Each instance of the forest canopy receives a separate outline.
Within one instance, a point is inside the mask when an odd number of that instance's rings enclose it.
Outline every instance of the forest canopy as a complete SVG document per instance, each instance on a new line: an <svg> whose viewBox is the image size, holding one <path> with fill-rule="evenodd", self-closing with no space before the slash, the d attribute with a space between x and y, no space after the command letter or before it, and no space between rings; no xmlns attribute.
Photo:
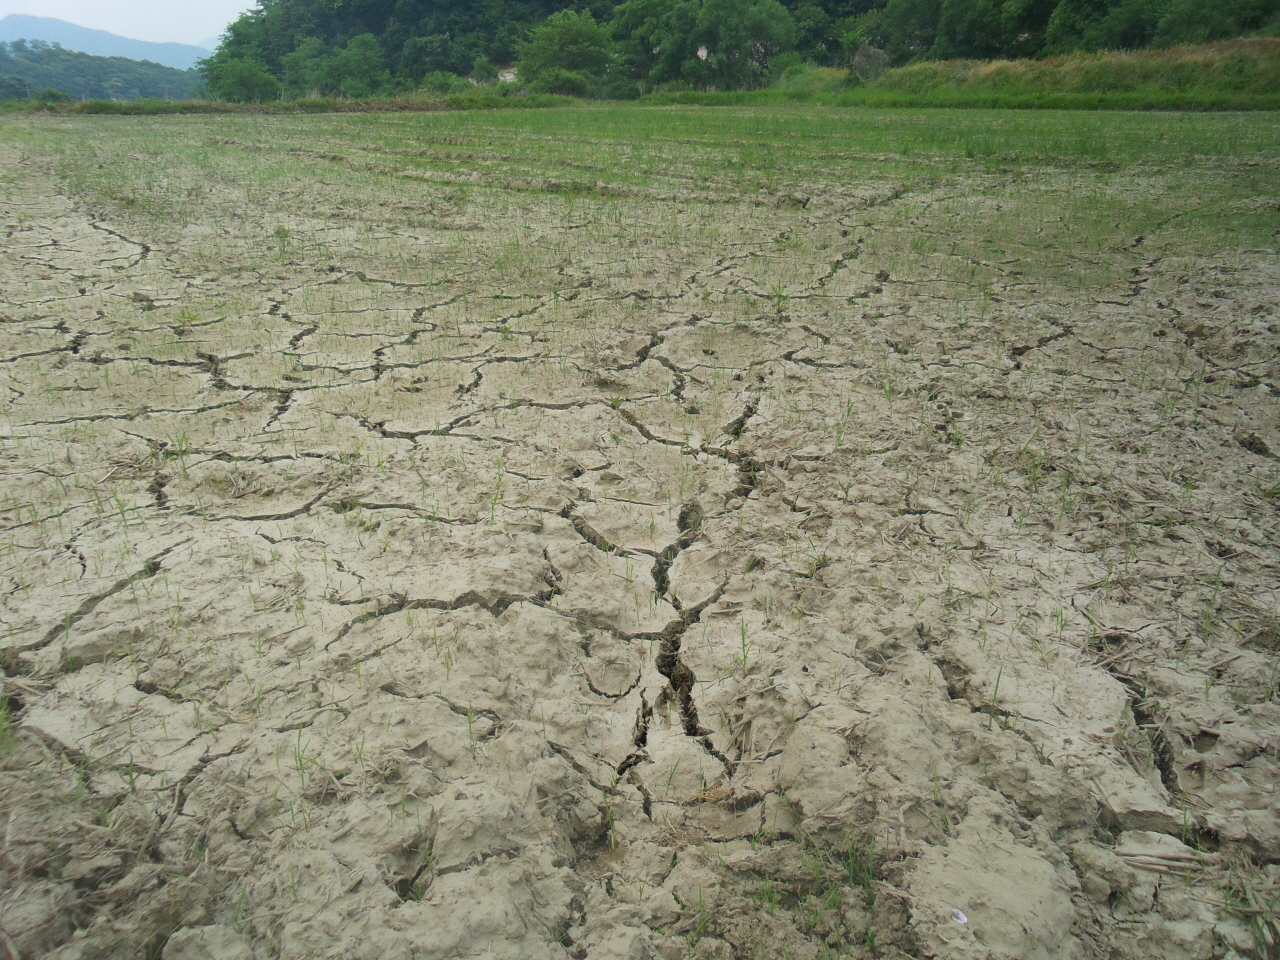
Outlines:
<svg viewBox="0 0 1280 960"><path fill-rule="evenodd" d="M653 88L746 89L765 85L787 66L803 63L843 67L861 50L883 51L893 66L929 59L1038 57L1075 51L1122 50L1200 43L1237 36L1272 26L1280 15L1280 0L793 0L587 0L566 9L562 0L260 0L260 5L235 21L203 68L213 94L235 100L262 100L280 96L387 94L423 87L456 88L461 77L492 81L498 64L518 64L521 83L546 92L632 97Z"/></svg>

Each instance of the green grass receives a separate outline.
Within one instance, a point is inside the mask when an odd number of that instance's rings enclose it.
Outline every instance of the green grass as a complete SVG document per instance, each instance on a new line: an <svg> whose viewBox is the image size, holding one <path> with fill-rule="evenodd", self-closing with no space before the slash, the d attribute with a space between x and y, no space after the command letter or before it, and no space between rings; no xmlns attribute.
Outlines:
<svg viewBox="0 0 1280 960"><path fill-rule="evenodd" d="M952 160L992 159L1005 163L1040 165L1050 162L1179 163L1198 157L1271 158L1278 143L1274 119L1254 114L1190 115L1102 114L1080 111L1047 115L988 111L834 109L800 104L781 106L766 104L716 111L620 104L579 104L563 110L496 111L480 116L444 113L427 117L354 115L325 121L326 131L351 145L390 150L403 145L405 137L423 133L435 141L458 136L479 142L513 140L526 145L522 155L496 159L485 169L495 173L554 175L610 185L654 186L690 175L696 184L758 189L761 176L790 181L800 171L819 178L845 175L875 159L877 167L908 170ZM460 168L467 164L441 147L418 161L424 166ZM591 161L592 171L574 176L570 164ZM281 130L301 130L296 121L281 118Z"/></svg>
<svg viewBox="0 0 1280 960"><path fill-rule="evenodd" d="M981 316L1008 260L1033 284L1084 298L1131 275L1127 250L1138 236L1159 236L1190 256L1216 256L1223 250L1271 249L1274 243L1274 157L1280 154L1280 132L1272 115L1260 113L1160 113L846 109L797 104L707 109L582 102L551 109L330 114L313 116L11 117L1 120L6 140L52 158L68 189L101 209L117 209L178 225L253 211L263 219L262 244L253 256L275 261L283 256L275 229L304 206L326 220L342 216L332 210L371 209L393 191L397 205L378 214L409 228L434 216L479 219L527 203L568 224L590 215L592 237L642 255L657 234L673 243L715 244L720 214L686 215L679 208L733 210L743 203L770 206L804 196L901 197L870 231L849 220L848 244L861 240L862 257L893 276L959 285ZM503 239L488 252L502 282L526 282L566 253L561 242L530 245L522 232ZM428 279L442 280L474 254L472 234L462 234L422 265ZM325 259L332 241L320 234L290 229L287 256ZM781 250L778 261L759 260L762 289L790 289L784 269L794 251ZM299 194L299 184L326 182L324 202ZM416 246L396 253L418 264L422 253ZM921 221L946 225L924 231Z"/></svg>
<svg viewBox="0 0 1280 960"><path fill-rule="evenodd" d="M876 892L876 871L879 865L874 838L870 838L864 843L859 843L850 838L850 843L841 856L841 862L846 872L849 885L860 888L864 900L868 906L874 904Z"/></svg>
<svg viewBox="0 0 1280 960"><path fill-rule="evenodd" d="M957 179L975 176L1005 178L1016 172L1071 171L1070 189L1032 188L1004 195L1005 215L994 221L1025 254L1069 243L1082 254L1118 248L1165 222L1188 232L1187 243L1200 247L1270 244L1273 209L1247 200L1275 192L1270 162L1280 151L1275 118L1262 113L1158 113L844 109L800 104L702 109L582 102L550 109L336 114L317 116L174 116L157 123L146 117L10 117L4 121L7 138L49 142L74 189L179 223L201 218L211 198L203 188L177 190L158 162L193 184L244 182L251 197L302 178L327 178L340 162L409 191L412 172L436 181L477 175L476 154L484 154L483 182L521 191L618 206L622 196L675 195L732 200L863 186L895 191L945 189ZM1135 193L1116 190L1112 182L1131 165L1141 165L1153 188ZM967 271L968 230L944 262ZM452 188L461 204L475 187L460 182ZM1043 234L1026 235L1021 219L1042 225Z"/></svg>
<svg viewBox="0 0 1280 960"><path fill-rule="evenodd" d="M5 697L0 697L0 753L8 753L14 744L14 730L11 718L12 712L9 699Z"/></svg>

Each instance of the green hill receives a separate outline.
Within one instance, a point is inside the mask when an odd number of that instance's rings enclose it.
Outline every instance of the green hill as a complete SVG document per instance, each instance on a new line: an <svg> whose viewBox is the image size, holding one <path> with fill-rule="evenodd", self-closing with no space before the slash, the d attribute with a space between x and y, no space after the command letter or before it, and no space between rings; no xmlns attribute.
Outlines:
<svg viewBox="0 0 1280 960"><path fill-rule="evenodd" d="M18 14L10 14L0 19L0 41L27 40L41 40L51 44L59 44L66 49L98 56L121 57L136 61L148 61L183 70L194 68L200 59L206 58L216 45L216 41L207 48L178 43L161 43L137 40L117 35L104 30L87 28L59 19Z"/></svg>
<svg viewBox="0 0 1280 960"><path fill-rule="evenodd" d="M183 71L151 62L130 60L122 57L102 57L66 50L59 46L36 41L19 40L9 43L0 43L0 100L22 100L42 91L55 90L76 99L122 100L144 98L186 99L196 95L203 89L203 80L196 70Z"/></svg>

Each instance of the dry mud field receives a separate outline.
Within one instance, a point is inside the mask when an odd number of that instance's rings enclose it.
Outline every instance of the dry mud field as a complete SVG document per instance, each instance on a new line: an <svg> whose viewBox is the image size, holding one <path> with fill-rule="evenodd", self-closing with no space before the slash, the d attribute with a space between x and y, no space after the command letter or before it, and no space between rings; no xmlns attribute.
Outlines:
<svg viewBox="0 0 1280 960"><path fill-rule="evenodd" d="M1276 958L1280 926L1280 271L1280 128L1274 116L882 114L793 109L620 109L294 118L6 118L0 125L0 659L5 707L0 732L0 957L249 960L323 958L940 958L1006 960Z"/></svg>

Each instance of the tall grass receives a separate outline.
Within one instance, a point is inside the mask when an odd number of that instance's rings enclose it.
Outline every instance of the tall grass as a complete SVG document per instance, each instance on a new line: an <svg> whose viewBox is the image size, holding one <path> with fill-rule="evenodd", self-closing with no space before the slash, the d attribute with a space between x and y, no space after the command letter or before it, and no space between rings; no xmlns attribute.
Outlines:
<svg viewBox="0 0 1280 960"><path fill-rule="evenodd" d="M1087 54L1079 53L1042 60L994 61L952 61L921 63L889 72L864 90L863 99L870 102L895 96L926 100L968 98L987 100L993 97L1033 99L1047 96L1081 98L1104 106L1113 100L1127 108L1142 100L1160 108L1176 100L1195 106L1242 103L1254 98L1280 105L1280 38L1255 38L1200 46L1129 52L1107 51Z"/></svg>
<svg viewBox="0 0 1280 960"><path fill-rule="evenodd" d="M1200 46L1126 52L1077 53L1043 60L924 62L890 71L870 84L862 85L855 78L827 69L815 68L800 72L790 71L770 90L747 92L657 94L649 102L711 105L802 101L844 106L1032 108L1154 110L1280 110L1280 38L1250 38Z"/></svg>

